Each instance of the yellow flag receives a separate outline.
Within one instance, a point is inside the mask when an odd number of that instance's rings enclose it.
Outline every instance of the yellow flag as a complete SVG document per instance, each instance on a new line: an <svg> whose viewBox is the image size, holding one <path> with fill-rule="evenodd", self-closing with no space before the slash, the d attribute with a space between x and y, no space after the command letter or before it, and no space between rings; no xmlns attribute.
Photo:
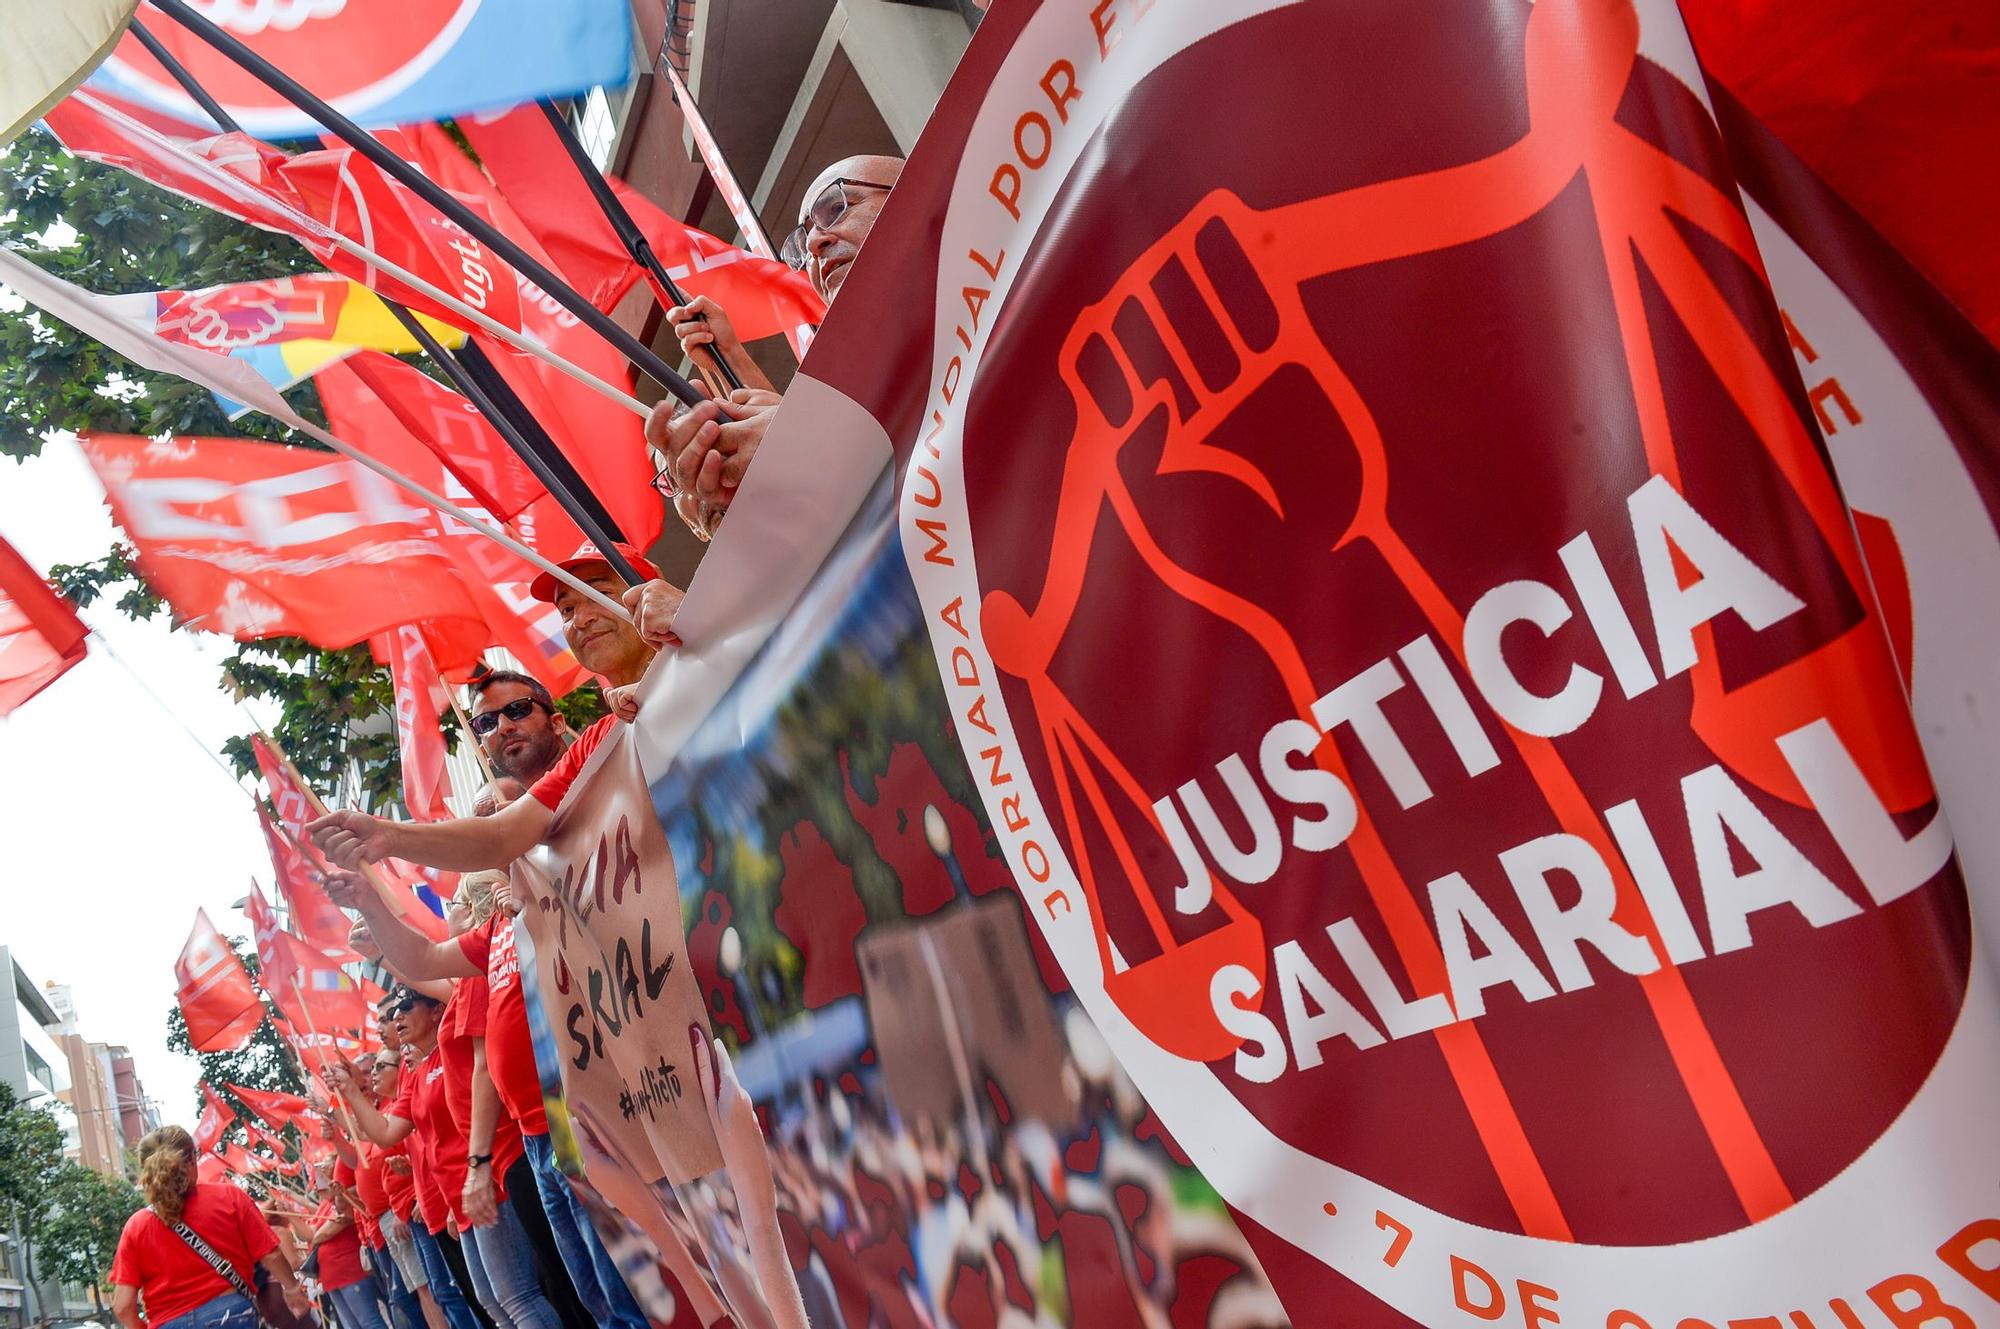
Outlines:
<svg viewBox="0 0 2000 1329"><path fill-rule="evenodd" d="M133 16L138 0L0 0L0 83L0 146L7 144L84 80L113 49Z"/></svg>

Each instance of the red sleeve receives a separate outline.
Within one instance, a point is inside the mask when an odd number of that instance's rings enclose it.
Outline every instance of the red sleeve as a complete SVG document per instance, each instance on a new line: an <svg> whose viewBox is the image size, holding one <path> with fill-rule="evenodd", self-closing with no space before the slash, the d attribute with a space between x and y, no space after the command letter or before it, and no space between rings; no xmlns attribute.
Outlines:
<svg viewBox="0 0 2000 1329"><path fill-rule="evenodd" d="M344 1160L337 1162L334 1171L334 1178L337 1183L352 1188L357 1182L357 1171Z"/></svg>
<svg viewBox="0 0 2000 1329"><path fill-rule="evenodd" d="M457 936L456 941L463 955L483 974L487 971L490 953L494 923L500 916L496 910L495 918L485 926L469 930Z"/></svg>
<svg viewBox="0 0 2000 1329"><path fill-rule="evenodd" d="M485 1038L487 1031L488 984L482 973L481 977L456 980L451 1016L454 1035L463 1038Z"/></svg>
<svg viewBox="0 0 2000 1329"><path fill-rule="evenodd" d="M143 1227L151 1210L141 1209L132 1215L123 1229L115 1254L109 1277L112 1284L140 1288L144 1281L140 1248L146 1243Z"/></svg>
<svg viewBox="0 0 2000 1329"><path fill-rule="evenodd" d="M588 728L545 775L530 788L530 794L552 811L556 810L586 762L618 722L614 716L606 715Z"/></svg>

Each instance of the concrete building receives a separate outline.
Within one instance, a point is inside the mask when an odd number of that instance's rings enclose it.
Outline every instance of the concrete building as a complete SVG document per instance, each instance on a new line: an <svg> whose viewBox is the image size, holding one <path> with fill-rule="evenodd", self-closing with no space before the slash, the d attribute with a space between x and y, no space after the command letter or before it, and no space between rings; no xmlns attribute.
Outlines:
<svg viewBox="0 0 2000 1329"><path fill-rule="evenodd" d="M9 948L0 945L0 977L11 984L10 999L0 1000L0 1079L12 1089L17 1102L32 1106L52 1106L64 1132L65 1153L74 1159L83 1156L83 1138L78 1115L68 1106L72 1091L70 1052L63 1046L65 1019L31 980ZM17 1329L37 1322L88 1316L94 1309L85 1289L42 1278L31 1288L25 1281L28 1259L22 1232L0 1232L0 1329Z"/></svg>
<svg viewBox="0 0 2000 1329"><path fill-rule="evenodd" d="M126 1159L142 1134L128 1134L127 1119L137 1108L137 1121L144 1121L143 1095L126 1048L114 1050L125 1059L129 1091L140 1098L138 1103L129 1106L119 1087L113 1047L86 1039L81 1030L71 988L51 981L44 984L42 992L59 1020L51 1034L68 1059L69 1088L58 1096L75 1114L77 1141L71 1158L105 1176L125 1175Z"/></svg>

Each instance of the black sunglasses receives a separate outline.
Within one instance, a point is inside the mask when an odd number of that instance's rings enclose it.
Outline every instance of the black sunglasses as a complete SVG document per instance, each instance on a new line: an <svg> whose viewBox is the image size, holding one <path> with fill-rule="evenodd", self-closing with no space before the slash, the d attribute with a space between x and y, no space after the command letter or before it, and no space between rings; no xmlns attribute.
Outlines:
<svg viewBox="0 0 2000 1329"><path fill-rule="evenodd" d="M483 738L496 731L502 717L517 723L523 722L542 704L537 698L523 697L508 703L492 711L482 712L471 717L469 723L474 735Z"/></svg>
<svg viewBox="0 0 2000 1329"><path fill-rule="evenodd" d="M846 193L848 187L888 191L891 185L839 177L831 182L814 198L803 221L785 236L779 250L780 258L794 270L803 270L811 256L805 246L810 229L830 230L840 222L855 202Z"/></svg>

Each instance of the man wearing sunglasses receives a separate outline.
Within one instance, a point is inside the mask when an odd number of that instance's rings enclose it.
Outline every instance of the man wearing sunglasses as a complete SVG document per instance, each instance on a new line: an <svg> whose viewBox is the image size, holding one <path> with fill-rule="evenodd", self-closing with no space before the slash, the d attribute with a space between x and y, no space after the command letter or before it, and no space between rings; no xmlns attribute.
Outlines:
<svg viewBox="0 0 2000 1329"><path fill-rule="evenodd" d="M704 402L676 416L677 404L669 399L655 406L646 426L647 441L667 459L662 476L681 492L677 507L686 519L691 504L708 527L730 504L779 404L768 379L749 357L720 307L704 296L668 313L685 350L708 344L734 369L746 387L723 402ZM830 303L838 292L904 167L901 158L857 155L825 169L806 192L797 225L783 238L779 255L794 269L805 272L817 291Z"/></svg>
<svg viewBox="0 0 2000 1329"><path fill-rule="evenodd" d="M554 766L572 737L566 718L556 708L550 692L536 679L511 671L494 671L481 676L470 685L473 695L470 705L470 726L496 770L528 787Z"/></svg>

